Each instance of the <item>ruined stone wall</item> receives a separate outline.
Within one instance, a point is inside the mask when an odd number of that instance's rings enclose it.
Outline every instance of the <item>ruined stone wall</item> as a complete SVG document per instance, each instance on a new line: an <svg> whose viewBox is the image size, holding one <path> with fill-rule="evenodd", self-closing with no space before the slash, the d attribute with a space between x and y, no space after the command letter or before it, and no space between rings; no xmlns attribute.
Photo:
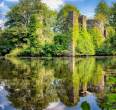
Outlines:
<svg viewBox="0 0 116 110"><path fill-rule="evenodd" d="M81 15L81 17L80 15L78 19L79 21L79 28L82 28L87 29L87 17L83 15Z"/></svg>
<svg viewBox="0 0 116 110"><path fill-rule="evenodd" d="M88 19L87 21L87 17L83 15L81 15L78 17L79 23L79 28L87 29L90 28L94 28L94 27L98 28L104 37L107 37L107 30L103 23L97 20L93 19Z"/></svg>
<svg viewBox="0 0 116 110"><path fill-rule="evenodd" d="M69 34L68 33L67 38L69 39L69 43L68 52L69 50L68 56L75 56L75 52L76 44L78 43L76 43L78 39L79 35L79 28L85 28L83 29L94 28L94 27L98 28L102 35L105 37L107 36L107 32L106 28L105 28L103 23L97 20L91 19L87 20L87 17L83 15L79 16L77 12L71 11L68 13L67 20L67 22L65 26L66 29Z"/></svg>
<svg viewBox="0 0 116 110"><path fill-rule="evenodd" d="M78 30L79 28L78 21L77 17L78 19L78 13L73 11L70 11L67 17L67 20L69 25L67 25L69 32L69 39L70 39L68 51L69 51L68 56L75 56L75 53L76 43L79 31ZM69 26L71 27L68 27Z"/></svg>
<svg viewBox="0 0 116 110"><path fill-rule="evenodd" d="M90 20L87 20L87 28L94 28L95 27L99 29L103 36L104 36L104 30L105 32L104 24L101 22L97 20L92 19L88 19Z"/></svg>

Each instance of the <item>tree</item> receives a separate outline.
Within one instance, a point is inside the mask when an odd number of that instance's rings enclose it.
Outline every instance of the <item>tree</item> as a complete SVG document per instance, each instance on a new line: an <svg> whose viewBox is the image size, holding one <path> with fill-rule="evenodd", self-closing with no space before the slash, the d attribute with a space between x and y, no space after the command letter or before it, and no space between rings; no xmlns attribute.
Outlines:
<svg viewBox="0 0 116 110"><path fill-rule="evenodd" d="M26 47L30 47L31 50L27 50L29 51L33 50L35 48L36 51L36 45L38 48L38 41L41 41L41 45L45 45L45 42L47 42L52 41L54 34L53 30L56 14L56 12L49 9L46 5L47 4L42 3L41 0L20 0L18 4L11 8L11 10L7 13L6 18L7 16L7 22L5 23L6 27L6 33L10 31L10 36L6 34L5 35L6 37L4 38L10 39L7 41L12 42L15 38L15 42L12 43L16 46L13 46L12 50L18 48L24 47L24 45L29 45ZM15 32L15 37L14 35ZM48 40L49 38L49 41Z"/></svg>
<svg viewBox="0 0 116 110"><path fill-rule="evenodd" d="M92 40L93 43L96 51L97 51L97 49L101 47L104 41L104 37L101 33L98 28L91 28L93 29L88 29L89 34L90 33Z"/></svg>
<svg viewBox="0 0 116 110"><path fill-rule="evenodd" d="M46 5L46 4L43 3L39 0L20 0L20 2L15 6L11 9L12 10L8 12L7 16L6 16L8 20L5 24L7 24L5 25L9 27L16 26L25 27L27 30L29 23L30 25L31 20L31 16L34 14L37 14L38 16L38 18L41 22L41 32L42 30L41 34L43 34L40 36L50 36L48 37L52 36L51 33L52 33L51 29L55 21L54 18L55 20L55 15L56 13L48 8Z"/></svg>
<svg viewBox="0 0 116 110"><path fill-rule="evenodd" d="M115 30L116 33L116 4L115 2L111 8L110 18L109 20L111 27L112 25Z"/></svg>
<svg viewBox="0 0 116 110"><path fill-rule="evenodd" d="M38 53L39 49L39 42L37 36L37 30L39 27L39 20L37 19L37 15L32 15L30 21L30 23L28 27L28 37L27 42L28 40L28 45L29 45L27 50L29 50L29 54L32 55L34 55L34 53Z"/></svg>
<svg viewBox="0 0 116 110"><path fill-rule="evenodd" d="M107 19L105 15L104 17L104 15L100 13L96 15L95 18L95 19L103 22L104 23L105 23Z"/></svg>
<svg viewBox="0 0 116 110"><path fill-rule="evenodd" d="M102 55L116 55L116 35L112 35L114 36L108 38L103 44L101 48L99 49L97 54Z"/></svg>
<svg viewBox="0 0 116 110"><path fill-rule="evenodd" d="M27 27L30 21L30 18L33 13L38 13L41 11L38 11L37 6L34 5L38 5L36 4L41 5L40 0L33 0L35 1L29 0L20 0L19 3L12 8L11 9L7 14L6 16L8 20L7 21L5 24L10 27L18 25L19 27L19 25L25 27L23 26Z"/></svg>
<svg viewBox="0 0 116 110"><path fill-rule="evenodd" d="M105 23L105 25L108 21L110 10L110 9L106 2L105 1L101 1L97 6L95 10L95 18Z"/></svg>
<svg viewBox="0 0 116 110"><path fill-rule="evenodd" d="M84 29L83 29L81 30L80 30L78 39L77 40L77 44L76 51L78 55L94 55L95 54L95 50L92 39L91 35Z"/></svg>
<svg viewBox="0 0 116 110"><path fill-rule="evenodd" d="M26 42L27 44L27 33L26 33L24 28L15 26L14 27L5 29L2 33L1 39L0 40L1 40L0 47L1 54L4 54L2 55L7 54L13 49L16 48L21 48Z"/></svg>

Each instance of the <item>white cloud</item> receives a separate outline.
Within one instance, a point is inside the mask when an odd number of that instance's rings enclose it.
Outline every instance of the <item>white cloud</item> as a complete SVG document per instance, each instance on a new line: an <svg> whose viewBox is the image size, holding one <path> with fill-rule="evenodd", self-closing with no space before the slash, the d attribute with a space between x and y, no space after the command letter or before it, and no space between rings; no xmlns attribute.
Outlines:
<svg viewBox="0 0 116 110"><path fill-rule="evenodd" d="M49 7L54 10L59 10L60 7L64 5L64 4L63 0L42 0L42 2L47 4L48 6Z"/></svg>
<svg viewBox="0 0 116 110"><path fill-rule="evenodd" d="M5 6L4 2L1 2L0 4L0 8L3 8Z"/></svg>

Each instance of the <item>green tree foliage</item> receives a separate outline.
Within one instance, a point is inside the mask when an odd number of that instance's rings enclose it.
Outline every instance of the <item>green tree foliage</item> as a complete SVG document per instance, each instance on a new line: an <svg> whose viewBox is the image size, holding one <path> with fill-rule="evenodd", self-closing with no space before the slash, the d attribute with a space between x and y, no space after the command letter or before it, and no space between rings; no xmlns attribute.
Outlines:
<svg viewBox="0 0 116 110"><path fill-rule="evenodd" d="M92 39L93 45L94 43L95 50L96 50L101 47L105 39L104 36L103 36L98 28L91 28L93 29L88 29L89 34L90 33Z"/></svg>
<svg viewBox="0 0 116 110"><path fill-rule="evenodd" d="M38 8L43 4L39 1L41 0L33 0L35 1L29 0L20 0L18 4L12 8L11 9L7 14L7 16L6 16L8 19L6 23L5 22L6 26L12 27L13 26L19 25L17 26L22 26L25 27L23 26L27 27L28 26L30 21L31 15L36 13L40 13L41 9L41 7L39 12Z"/></svg>
<svg viewBox="0 0 116 110"><path fill-rule="evenodd" d="M91 109L89 104L85 101L85 102L82 103L81 108L84 110L90 110Z"/></svg>
<svg viewBox="0 0 116 110"><path fill-rule="evenodd" d="M102 14L100 13L96 15L95 18L97 20L101 21L105 23L106 21L106 17Z"/></svg>
<svg viewBox="0 0 116 110"><path fill-rule="evenodd" d="M107 38L110 37L114 36L115 35L115 31L114 27L110 26L108 26L107 29L107 34L108 32Z"/></svg>
<svg viewBox="0 0 116 110"><path fill-rule="evenodd" d="M39 30L40 23L39 25L39 20L37 19L37 15L32 15L30 19L30 23L28 27L28 31L27 36L28 36L27 43L27 47L21 51L23 52L19 54L32 56L35 54L39 54L39 49L41 46L40 47L38 38L37 33L38 28Z"/></svg>
<svg viewBox="0 0 116 110"><path fill-rule="evenodd" d="M55 53L57 55L62 55L60 56L65 55L68 53L68 49L70 41L70 39L66 37L68 36L64 34L59 35L61 34L57 35L54 37L54 39Z"/></svg>
<svg viewBox="0 0 116 110"><path fill-rule="evenodd" d="M22 47L23 44L27 42L26 40L27 38L27 33L25 33L25 29L21 27L15 27L17 26L14 27L5 29L2 33L1 37L0 41L1 39L0 43L1 47L0 45L0 53L4 55L4 54L8 54L11 50L15 48Z"/></svg>
<svg viewBox="0 0 116 110"><path fill-rule="evenodd" d="M70 40L69 42L69 40L65 34L59 34L55 36L54 37L54 42L51 44L46 43L45 46L44 45L40 53L41 56L65 56L68 52L67 48L68 48Z"/></svg>
<svg viewBox="0 0 116 110"><path fill-rule="evenodd" d="M90 35L86 30L82 29L81 31L80 29L79 36L77 39L77 45L76 50L77 54L82 55L94 55L95 54L94 45L92 39Z"/></svg>
<svg viewBox="0 0 116 110"><path fill-rule="evenodd" d="M97 54L100 55L116 55L116 34L106 40L103 44L101 48L98 50Z"/></svg>
<svg viewBox="0 0 116 110"><path fill-rule="evenodd" d="M37 55L38 51L37 52L38 45L38 41L41 41L41 45L45 45L46 42L52 42L54 34L53 29L55 21L56 14L57 13L51 10L43 3L39 0L20 0L19 3L12 8L11 9L7 14L7 21L5 24L7 28L6 29L3 35L3 39L6 38L8 43L9 41L9 47L7 44L6 48L8 48L12 46L13 47L9 49L12 50L11 53L18 54L19 54L18 51L19 49L22 54L23 51L26 52L25 54L27 55L27 53L30 55L29 53L32 53L31 54L36 52ZM36 14L36 18L35 16ZM7 33L8 31L8 35ZM22 51L21 49L22 47Z"/></svg>
<svg viewBox="0 0 116 110"><path fill-rule="evenodd" d="M67 36L62 34L63 35L56 35L54 38L54 44L57 45L62 45L64 49L67 49L68 47L69 42L70 42L68 38L67 40Z"/></svg>
<svg viewBox="0 0 116 110"><path fill-rule="evenodd" d="M110 19L109 18L110 25L114 27L116 33L116 4L115 2L111 8Z"/></svg>
<svg viewBox="0 0 116 110"><path fill-rule="evenodd" d="M105 38L101 35L100 30L96 29L98 28L89 29L88 32L86 30L82 29L81 28L79 32L78 18L79 14L79 10L75 7L72 5L66 4L57 14L56 12L49 9L46 5L47 4L42 3L41 0L20 0L18 4L11 8L11 10L7 13L6 18L7 16L7 20L5 24L5 29L1 32L0 30L0 55L5 55L5 54L17 56L18 55L33 56L37 55L46 56L58 56L67 55L70 53L71 49L75 49L76 47L76 51L77 55L95 55L95 52L99 53L110 54L115 54L115 31L115 26L116 28L115 21L115 12L116 4L114 3L110 10L108 5L104 2L103 1L99 3L96 9L96 13L95 18L107 24L109 19L111 25L107 27L108 33L109 38L103 43ZM110 14L110 19L109 16L109 12Z"/></svg>
<svg viewBox="0 0 116 110"><path fill-rule="evenodd" d="M75 12L79 14L79 10L74 6L72 5L66 4L60 11L58 14L57 19L57 21L55 29L56 32L65 33L63 32L67 33L68 32L69 33L71 25L71 23L69 22L71 22L69 18L68 20L69 14L69 12ZM71 31L72 31L72 30L71 29Z"/></svg>
<svg viewBox="0 0 116 110"><path fill-rule="evenodd" d="M102 1L98 4L98 5L95 10L95 18L105 23L109 22L108 21L110 10L110 9L106 2Z"/></svg>

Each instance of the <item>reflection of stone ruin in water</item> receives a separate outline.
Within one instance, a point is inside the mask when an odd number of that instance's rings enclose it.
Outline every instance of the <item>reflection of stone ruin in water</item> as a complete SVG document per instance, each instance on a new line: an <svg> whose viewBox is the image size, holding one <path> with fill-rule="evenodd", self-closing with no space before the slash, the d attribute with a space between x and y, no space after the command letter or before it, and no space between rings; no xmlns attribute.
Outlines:
<svg viewBox="0 0 116 110"><path fill-rule="evenodd" d="M93 95L95 93L98 99L98 104L103 102L104 98L104 93L105 93L104 89L106 73L103 71L103 67L99 64L97 64L95 59L93 58L64 58L57 58L59 59L49 60L32 60L28 61L24 60L11 60L15 63L11 64L10 62L6 61L0 65L1 70L4 70L1 74L1 79L6 79L6 89L9 93L8 99L9 99L16 108L20 108L26 110L30 110L30 108L42 110L48 106L50 102L60 102L64 104L66 106L71 107L78 104L79 103L81 98L85 96ZM5 71L4 68L7 67L7 71Z"/></svg>
<svg viewBox="0 0 116 110"><path fill-rule="evenodd" d="M79 101L79 99L78 86L76 85L78 87L75 87L73 80L73 74L75 70L74 71L75 67L75 60L71 58L68 58L64 60L67 62L64 62L61 58L61 61L62 63L56 65L61 65L56 67L58 67L56 71L56 68L54 72L55 78L55 82L57 82L57 84L55 84L56 90L59 98L61 102L65 104L65 105L72 106L76 105Z"/></svg>
<svg viewBox="0 0 116 110"><path fill-rule="evenodd" d="M81 58L78 60L77 61L73 58L74 59L70 58L66 60L69 63L65 63L61 65L60 66L60 67L56 69L60 70L59 72L57 71L54 73L56 77L57 84L54 86L56 86L56 90L58 94L58 98L59 97L61 102L65 104L65 105L72 106L76 105L79 101L80 100L80 96L84 96L94 94L92 93L96 93L98 94L98 98L105 98L103 97L104 89L104 79L105 75L103 71L101 69L99 79L94 85L94 82L92 83L93 78L94 80L98 79L97 76L95 78L94 70L89 71L88 74L87 71L85 67L85 64L88 68L87 69L91 69L90 62L92 66L94 64L94 60L92 59L91 58L89 62L88 59L81 60ZM85 70L79 70L79 66L82 66L81 69L83 68L83 69L85 68ZM83 75L82 71L85 71L85 75L87 73L86 75L82 76ZM67 71L65 71L61 68L63 68ZM86 78L88 76L90 77ZM87 63L88 61L89 63ZM60 71L60 75L59 73Z"/></svg>

